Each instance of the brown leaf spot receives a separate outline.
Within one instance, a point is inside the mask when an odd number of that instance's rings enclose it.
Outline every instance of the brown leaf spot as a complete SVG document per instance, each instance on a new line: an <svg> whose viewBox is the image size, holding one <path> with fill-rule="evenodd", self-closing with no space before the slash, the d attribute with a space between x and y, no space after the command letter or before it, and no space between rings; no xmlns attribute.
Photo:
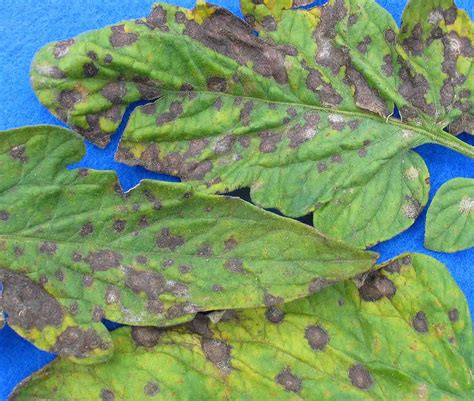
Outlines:
<svg viewBox="0 0 474 401"><path fill-rule="evenodd" d="M327 332L324 328L319 325L315 326L310 326L306 327L305 332L305 337L313 350L324 351L325 348L329 341L329 336Z"/></svg>
<svg viewBox="0 0 474 401"><path fill-rule="evenodd" d="M108 54L106 54L104 58L104 63L107 64L111 64L113 60L113 59L112 55Z"/></svg>
<svg viewBox="0 0 474 401"><path fill-rule="evenodd" d="M24 255L24 249L20 247L16 246L14 248L14 253L16 257L20 257Z"/></svg>
<svg viewBox="0 0 474 401"><path fill-rule="evenodd" d="M284 303L284 299L281 297L276 297L268 293L267 292L264 296L263 302L265 306L269 307L277 305L282 304Z"/></svg>
<svg viewBox="0 0 474 401"><path fill-rule="evenodd" d="M78 327L68 327L57 339L52 351L59 354L67 356L73 356L78 358L82 358L86 357L95 350L100 349L105 349L106 345L98 334L92 329L84 330Z"/></svg>
<svg viewBox="0 0 474 401"><path fill-rule="evenodd" d="M446 25L452 25L456 21L457 15L457 11L456 7L451 7L444 12L444 17Z"/></svg>
<svg viewBox="0 0 474 401"><path fill-rule="evenodd" d="M0 211L0 221L8 221L8 220L10 216L8 212L6 211Z"/></svg>
<svg viewBox="0 0 474 401"><path fill-rule="evenodd" d="M160 388L158 384L154 382L149 382L145 385L144 389L144 393L146 396L153 397L157 395L160 391Z"/></svg>
<svg viewBox="0 0 474 401"><path fill-rule="evenodd" d="M75 302L69 306L69 313L72 315L76 315L78 313L79 309L79 304L78 306L77 302Z"/></svg>
<svg viewBox="0 0 474 401"><path fill-rule="evenodd" d="M150 14L144 21L145 25L146 25L151 29L159 29L164 32L168 32L169 28L167 24L167 12L161 5L157 5L153 7L153 8ZM140 20L136 22L144 22Z"/></svg>
<svg viewBox="0 0 474 401"><path fill-rule="evenodd" d="M180 265L179 269L180 273L185 274L190 272L191 270L191 268L189 266L185 265Z"/></svg>
<svg viewBox="0 0 474 401"><path fill-rule="evenodd" d="M103 309L100 307L96 305L95 305L92 312L92 318L95 322L99 322L105 317L105 313Z"/></svg>
<svg viewBox="0 0 474 401"><path fill-rule="evenodd" d="M251 65L256 72L266 77L272 77L277 83L284 84L288 83L288 78L285 66L285 55L283 51L274 44L258 39L249 25L237 18L228 11L222 8L217 8L212 14L205 18L202 24L189 20L182 14L176 14L176 21L185 25L184 34L189 36L202 43L203 45L237 61L241 65Z"/></svg>
<svg viewBox="0 0 474 401"><path fill-rule="evenodd" d="M385 29L384 34L385 40L390 44L392 45L395 44L396 39L396 35L392 28L390 28L386 30Z"/></svg>
<svg viewBox="0 0 474 401"><path fill-rule="evenodd" d="M107 305L118 304L120 301L120 291L117 287L110 285L106 288L105 295L105 301Z"/></svg>
<svg viewBox="0 0 474 401"><path fill-rule="evenodd" d="M8 316L8 320L11 325L20 327L24 330L28 331L35 328L42 330L47 326L60 326L63 321L64 315L61 306L58 301L37 284L25 277L18 274L0 269L0 273L3 273L3 307Z"/></svg>
<svg viewBox="0 0 474 401"><path fill-rule="evenodd" d="M336 281L332 280L325 279L320 277L313 279L309 286L308 290L308 294L311 295L319 291L328 286L332 285L336 283Z"/></svg>
<svg viewBox="0 0 474 401"><path fill-rule="evenodd" d="M277 24L275 20L272 16L266 15L262 20L262 25L264 29L268 32L271 32L276 30L277 28Z"/></svg>
<svg viewBox="0 0 474 401"><path fill-rule="evenodd" d="M99 71L99 70L96 65L92 62L90 62L85 64L84 63L83 69L84 75L86 78L90 78L96 76Z"/></svg>
<svg viewBox="0 0 474 401"><path fill-rule="evenodd" d="M223 103L223 101L221 97L218 97L215 101L213 105L214 110L219 111L221 110Z"/></svg>
<svg viewBox="0 0 474 401"><path fill-rule="evenodd" d="M13 147L10 151L10 155L13 160L16 160L20 162L20 163L24 163L28 161L28 159L25 154L26 149L24 145L18 145Z"/></svg>
<svg viewBox="0 0 474 401"><path fill-rule="evenodd" d="M317 166L318 172L321 173L327 170L327 166L326 163L322 162L319 162Z"/></svg>
<svg viewBox="0 0 474 401"><path fill-rule="evenodd" d="M57 250L57 246L55 242L51 241L46 241L42 243L39 249L41 253L44 253L51 256L55 254Z"/></svg>
<svg viewBox="0 0 474 401"><path fill-rule="evenodd" d="M363 284L359 289L359 295L364 301L371 302L377 301L385 297L390 299L394 296L396 292L396 288L394 284L391 280L384 276L378 271L371 271L366 277Z"/></svg>
<svg viewBox="0 0 474 401"><path fill-rule="evenodd" d="M87 274L83 276L83 285L86 287L91 287L93 283L94 279L93 276Z"/></svg>
<svg viewBox="0 0 474 401"><path fill-rule="evenodd" d="M115 395L113 391L109 389L102 389L100 395L102 401L115 401Z"/></svg>
<svg viewBox="0 0 474 401"><path fill-rule="evenodd" d="M363 54L367 54L368 49L368 45L372 42L372 40L370 36L365 36L363 40L359 43L357 47L360 53L361 52Z"/></svg>
<svg viewBox="0 0 474 401"><path fill-rule="evenodd" d="M132 333L131 333L133 341L134 341L136 346L141 346L147 348L151 348L157 345L162 332L159 328L153 327L148 327L132 327Z"/></svg>
<svg viewBox="0 0 474 401"><path fill-rule="evenodd" d="M234 249L238 246L239 242L238 240L233 237L231 237L224 241L224 251L230 251Z"/></svg>
<svg viewBox="0 0 474 401"><path fill-rule="evenodd" d="M286 391L290 392L294 392L296 393L300 391L302 386L302 380L292 373L289 367L287 367L276 376L275 379L276 383L284 387Z"/></svg>
<svg viewBox="0 0 474 401"><path fill-rule="evenodd" d="M126 96L127 90L126 84L123 80L118 82L111 82L105 85L101 90L101 94L113 104L122 104L125 96Z"/></svg>
<svg viewBox="0 0 474 401"><path fill-rule="evenodd" d="M199 307L189 302L186 302L182 303L178 303L174 305L167 310L166 315L167 319L171 319L170 320L179 318L185 315L194 314L199 311Z"/></svg>
<svg viewBox="0 0 474 401"><path fill-rule="evenodd" d="M53 53L54 57L57 59L64 57L68 52L70 47L75 43L74 39L68 39L61 41L57 42L54 46Z"/></svg>
<svg viewBox="0 0 474 401"><path fill-rule="evenodd" d="M448 312L449 321L450 320L452 322L457 322L459 318L459 313L458 309L454 308Z"/></svg>
<svg viewBox="0 0 474 401"><path fill-rule="evenodd" d="M167 248L172 251L175 251L178 247L183 245L185 241L183 237L178 235L171 235L169 228L162 228L160 233L157 235L156 242L157 247L162 249Z"/></svg>
<svg viewBox="0 0 474 401"><path fill-rule="evenodd" d="M382 69L383 73L387 76L392 76L393 74L393 64L391 55L385 55L383 61L384 59L384 64L382 65Z"/></svg>
<svg viewBox="0 0 474 401"><path fill-rule="evenodd" d="M274 324L278 324L282 322L284 318L285 315L283 311L275 306L268 307L265 313L266 319L270 322Z"/></svg>
<svg viewBox="0 0 474 401"><path fill-rule="evenodd" d="M81 227L80 234L82 237L90 235L94 230L93 225L90 223L86 223Z"/></svg>
<svg viewBox="0 0 474 401"><path fill-rule="evenodd" d="M348 372L348 375L351 381L352 385L362 390L369 390L373 384L373 380L369 372L366 367L361 364L356 364L351 367Z"/></svg>
<svg viewBox="0 0 474 401"><path fill-rule="evenodd" d="M209 244L204 244L197 250L196 255L200 257L211 257L213 254L212 246Z"/></svg>
<svg viewBox="0 0 474 401"><path fill-rule="evenodd" d="M405 198L406 202L404 204L402 208L403 215L407 218L412 219L416 219L420 213L422 208L421 209L421 205L418 200L417 200L412 197L407 195Z"/></svg>
<svg viewBox="0 0 474 401"><path fill-rule="evenodd" d="M249 101L244 104L244 105L240 113L240 120L244 126L249 126L250 122L250 115L254 107L254 103L255 102Z"/></svg>
<svg viewBox="0 0 474 401"><path fill-rule="evenodd" d="M210 77L207 81L207 86L208 90L218 92L225 92L227 89L227 83L226 79L220 77L212 76L214 77Z"/></svg>
<svg viewBox="0 0 474 401"><path fill-rule="evenodd" d="M348 19L349 26L350 26L354 25L357 21L358 19L358 15L356 14L351 14Z"/></svg>
<svg viewBox="0 0 474 401"><path fill-rule="evenodd" d="M182 114L183 110L182 104L178 102L175 101L170 104L169 111L161 114L158 117L156 121L156 125L159 126L163 125L170 122L174 120L180 115Z"/></svg>
<svg viewBox="0 0 474 401"><path fill-rule="evenodd" d="M114 220L113 227L114 231L118 233L122 232L125 229L126 225L126 221L124 220L116 220L115 222Z"/></svg>
<svg viewBox="0 0 474 401"><path fill-rule="evenodd" d="M224 267L228 270L235 273L244 273L245 271L243 268L243 263L241 259L239 258L231 258L224 263Z"/></svg>
<svg viewBox="0 0 474 401"><path fill-rule="evenodd" d="M112 34L110 38L110 42L114 48L119 48L131 45L138 39L138 34L131 32L126 32L124 24L119 25L111 27Z"/></svg>
<svg viewBox="0 0 474 401"><path fill-rule="evenodd" d="M166 283L164 278L161 274L154 271L148 271L131 269L127 269L126 276L125 285L129 288L136 293L143 292L147 294L149 298L156 299L160 294L164 292Z"/></svg>
<svg viewBox="0 0 474 401"><path fill-rule="evenodd" d="M214 284L213 286L212 284L211 290L215 292L219 292L223 291L223 287L222 286L218 284Z"/></svg>
<svg viewBox="0 0 474 401"><path fill-rule="evenodd" d="M85 260L88 262L91 267L95 272L99 271L103 271L107 270L111 268L119 267L122 259L122 255L115 251L109 250L101 250L94 252L90 252Z"/></svg>
<svg viewBox="0 0 474 401"><path fill-rule="evenodd" d="M219 340L206 338L201 338L201 346L206 359L212 363L220 370L222 374L227 375L231 372L232 368L231 363L231 348L228 344L223 341Z"/></svg>
<svg viewBox="0 0 474 401"><path fill-rule="evenodd" d="M281 141L281 135L279 134L274 133L270 132L263 132L259 134L261 141L259 148L262 153L270 153L274 152L277 148L278 143Z"/></svg>
<svg viewBox="0 0 474 401"><path fill-rule="evenodd" d="M418 311L412 321L413 326L416 331L422 333L426 333L428 330L428 321L426 315L423 311Z"/></svg>
<svg viewBox="0 0 474 401"><path fill-rule="evenodd" d="M59 270L56 270L55 275L56 279L61 282L64 281L64 273L61 269L57 269Z"/></svg>

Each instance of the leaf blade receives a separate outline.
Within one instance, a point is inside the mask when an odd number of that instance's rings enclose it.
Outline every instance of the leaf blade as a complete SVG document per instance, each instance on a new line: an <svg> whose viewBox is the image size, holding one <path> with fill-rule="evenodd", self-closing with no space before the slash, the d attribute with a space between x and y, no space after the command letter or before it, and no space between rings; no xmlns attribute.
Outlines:
<svg viewBox="0 0 474 401"><path fill-rule="evenodd" d="M472 213L474 198L474 180L466 178L455 178L442 185L436 194L428 210L426 221L425 238L425 247L432 250L443 252L454 252L470 248L474 246L474 218Z"/></svg>
<svg viewBox="0 0 474 401"><path fill-rule="evenodd" d="M360 251L328 238L310 227L261 210L238 199L197 194L185 185L146 181L124 194L113 172L86 170L67 170L66 165L80 159L84 152L84 143L65 129L45 126L24 128L0 133L0 252L2 259L2 274L5 281L4 305L15 330L44 349L84 359L96 351L98 360L110 354L110 339L99 321L103 318L125 324L167 326L189 320L200 310L257 306L305 296L337 280L370 270L376 254ZM102 327L100 338L89 341L83 331L93 327ZM77 351L71 345L74 335L84 336L83 348Z"/></svg>
<svg viewBox="0 0 474 401"><path fill-rule="evenodd" d="M80 381L68 379L73 374L88 381L91 399L98 399L105 387L103 383L109 369L123 372L134 364L144 366L158 362L165 369L141 370L132 390L117 378L107 382L107 389L119 399L142 393L150 381L161 390L155 394L156 400L178 395L185 399L189 393L211 400L224 398L257 400L269 394L276 400L294 400L318 396L360 400L384 399L387 393L394 399L434 399L457 400L470 398L473 387L471 374L472 332L468 308L464 298L442 264L427 256L406 254L380 266L381 270L358 284L347 282L326 289L312 297L287 304L277 309L240 311L228 320L206 326L204 321L194 327L201 327L199 334L191 334L183 328L158 334L148 349L141 346L139 333L135 328L132 339L128 328L113 333L118 350L116 359L108 366L81 367L59 360L50 364L45 373L18 387L12 399L21 400L30 397L49 397L54 392L75 394L74 389L80 387ZM400 335L393 339L394 328Z"/></svg>
<svg viewBox="0 0 474 401"><path fill-rule="evenodd" d="M447 27L439 27L441 34L428 47L437 57L416 58L404 44L407 36L399 31L390 14L372 0L331 0L327 5L307 10L287 10L294 2L283 1L254 4L248 1L241 2L244 13L261 35L257 38L250 27L223 9L201 4L191 11L165 5L156 5L149 17L135 22L128 22L78 37L63 59L54 60L54 45L42 50L35 58L32 77L36 92L48 107L57 113L61 91L78 83L68 78L71 67L83 68L90 41L101 38L93 52L100 54L95 62L98 77L104 77L108 85L131 85L135 87L145 81L159 89L160 100L134 111L119 146L117 160L157 171L177 174L205 192L223 192L250 186L254 202L264 207L275 208L290 216L301 216L329 203L331 208L337 208L343 191L357 191L360 185L372 193L376 188L370 185L373 169L384 164L384 158L396 158L422 143L438 143L472 157L474 148L442 130L448 125L465 125L473 111L469 96L472 58L468 44L473 24L464 16L463 28L456 31L462 38L463 50L455 58L459 62L442 76L430 76L420 64L429 59L428 67L441 62L439 55L451 34ZM400 207L406 194L398 189L405 188L405 182L399 175L391 193L390 214L396 217L386 225L398 229L386 230L372 223L365 227L368 216L363 214L355 226L364 228L356 239L342 233L340 238L364 249L408 228L414 219L406 220ZM93 116L103 113L103 83L93 88L90 77L77 76L86 94L64 112L66 118ZM455 94L464 98L458 105L456 99L438 112L439 100L434 94L439 86L434 80L440 77L455 84ZM336 129L342 121L358 120L370 134L366 141L379 142L379 153L361 160L356 154L367 150L359 132L346 123L344 129ZM135 41L113 49L115 55L141 60L140 69L129 60L124 64L114 59L105 67L105 54L113 48L114 35L120 38L132 35ZM40 70L61 66L65 78L57 80L46 78ZM419 181L414 192L420 195L416 202L423 206L428 185ZM316 114L322 114L322 124L304 121L302 114ZM110 133L97 125L88 127L103 139ZM322 177L320 170L333 165L332 159L342 163ZM343 220L332 233L344 232L349 223ZM406 30L414 22L409 13L414 4L406 12ZM392 117L395 103L399 108L403 121ZM123 106L132 100L123 96L116 101ZM337 120L334 128L327 122L331 115ZM436 8L436 2L425 3L425 9ZM106 72L110 69L115 75L108 83ZM238 141L259 143L247 148ZM331 186L329 175L338 177ZM348 161L340 155L349 151ZM147 52L150 48L160 49L156 53ZM357 217L357 211L353 208L350 214ZM241 138L245 131L249 138Z"/></svg>

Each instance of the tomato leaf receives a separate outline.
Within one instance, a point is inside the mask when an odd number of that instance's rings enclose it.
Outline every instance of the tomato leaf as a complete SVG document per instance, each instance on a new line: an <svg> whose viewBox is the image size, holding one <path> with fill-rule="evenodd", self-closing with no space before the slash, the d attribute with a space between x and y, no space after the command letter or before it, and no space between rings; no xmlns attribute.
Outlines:
<svg viewBox="0 0 474 401"><path fill-rule="evenodd" d="M361 251L326 237L310 227L259 209L236 198L195 194L187 185L145 181L125 194L120 188L115 173L82 169L69 171L65 165L78 161L84 153L84 143L70 131L55 127L42 126L6 131L0 134L0 255L1 259L0 278L4 283L3 304L10 325L20 334L41 348L81 359L89 356L104 357L110 353L110 336L101 322L102 317L123 324L166 326L189 320L199 311L253 307L285 302L307 295L337 280L345 279L370 269L377 254Z"/></svg>
<svg viewBox="0 0 474 401"><path fill-rule="evenodd" d="M409 149L425 143L439 143L473 158L474 148L442 130L447 126L454 134L464 130L472 131L474 86L472 72L474 31L472 23L465 12L456 8L452 0L411 0L403 16L403 25L400 32L389 13L371 0L331 0L327 5L306 10L289 8L301 4L287 0L254 2L242 0L242 9L251 27L222 8L200 4L193 10L157 3L148 17L89 32L72 39L48 45L37 54L32 66L32 82L39 99L54 113L99 146L104 146L120 122L126 105L139 99L160 99L135 110L126 129L116 157L120 161L179 176L206 193L221 193L250 186L252 200L261 207L275 208L294 218L314 211L314 225L324 232L363 248L393 237L412 224L428 200L429 176L423 160ZM387 190L375 203L369 194L379 193L381 185ZM395 104L400 110L401 120L392 116Z"/></svg>
<svg viewBox="0 0 474 401"><path fill-rule="evenodd" d="M474 179L462 178L455 178L444 184L437 192L428 210L426 222L425 241L425 246L429 249L444 252L455 252L461 250L470 248L474 246Z"/></svg>
<svg viewBox="0 0 474 401"><path fill-rule="evenodd" d="M359 278L356 282L347 281L325 289L310 297L281 306L228 313L217 324L209 323L203 315L190 324L188 329L161 330L153 328L120 329L112 333L117 351L109 363L91 366L75 365L66 360L57 360L19 386L10 399L15 401L36 399L67 400L190 399L215 400L310 400L323 399L346 400L467 400L473 397L472 358L472 330L468 307L464 297L444 266L428 256L405 254L381 266L379 270ZM128 380L133 371L134 381Z"/></svg>

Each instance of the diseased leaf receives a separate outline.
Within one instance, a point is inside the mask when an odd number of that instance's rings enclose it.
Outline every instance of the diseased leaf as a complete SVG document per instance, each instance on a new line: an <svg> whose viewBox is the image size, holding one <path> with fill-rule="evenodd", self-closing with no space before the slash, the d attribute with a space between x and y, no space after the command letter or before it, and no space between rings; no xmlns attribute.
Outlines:
<svg viewBox="0 0 474 401"><path fill-rule="evenodd" d="M437 192L428 210L426 221L425 246L430 249L443 252L455 252L461 250L470 248L474 246L474 179L462 178L455 178L444 184Z"/></svg>
<svg viewBox="0 0 474 401"><path fill-rule="evenodd" d="M66 166L79 160L84 155L84 143L70 131L55 127L43 126L0 132L0 279L3 283L3 305L11 327L42 349L81 359L91 356L97 360L109 356L112 346L109 334L101 322L102 318L126 324L165 326L190 320L199 311L272 305L305 296L337 280L345 279L370 269L377 254L357 250L326 237L310 227L263 211L236 198L195 194L187 185L145 181L127 193L122 192L115 173L83 169L67 171Z"/></svg>
<svg viewBox="0 0 474 401"><path fill-rule="evenodd" d="M473 397L471 320L465 298L442 264L427 256L407 254L387 263L355 283L347 281L325 289L310 297L281 306L229 313L217 324L208 323L201 315L187 327L163 331L152 328L119 329L112 334L116 348L113 359L107 364L88 366L75 365L63 360L57 360L21 384L11 396L12 401L43 399L54 400L120 400L143 399L168 400L172 399L221 400L364 400L467 400ZM131 371L136 380L128 381Z"/></svg>
<svg viewBox="0 0 474 401"><path fill-rule="evenodd" d="M134 21L128 21L47 46L37 54L32 67L32 82L38 97L54 113L99 146L105 145L120 122L126 105L139 99L159 98L156 102L134 109L115 158L120 161L179 176L191 182L200 191L219 193L250 186L253 201L261 207L277 208L287 215L295 217L314 211L314 224L325 232L361 247L366 247L394 236L410 226L427 202L429 187L428 173L423 160L409 149L428 142L442 144L472 157L474 149L443 130L447 126L456 133L463 129L472 130L473 79L471 69L474 47L473 25L464 11L457 10L451 0L409 1L401 34L390 15L373 0L331 0L327 5L307 10L288 10L305 2L242 0L242 8L252 28L222 8L200 4L192 11L164 4L157 4L148 17ZM381 186L387 189L377 202L368 201L368 194L380 193ZM395 104L399 107L402 121L392 116Z"/></svg>

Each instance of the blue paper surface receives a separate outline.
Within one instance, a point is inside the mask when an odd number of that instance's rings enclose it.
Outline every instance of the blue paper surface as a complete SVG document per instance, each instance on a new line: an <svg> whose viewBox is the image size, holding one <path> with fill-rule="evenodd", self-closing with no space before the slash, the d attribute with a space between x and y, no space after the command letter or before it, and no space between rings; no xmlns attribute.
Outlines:
<svg viewBox="0 0 474 401"><path fill-rule="evenodd" d="M29 84L29 67L35 52L47 43L71 37L88 30L95 29L126 19L133 19L147 15L154 1L144 0L2 0L0 10L0 131L27 125L46 124L63 125L38 102ZM404 252L411 251L432 255L447 265L454 278L466 295L472 312L474 308L474 282L473 273L474 249L451 254L445 254L428 251L423 246L426 209L410 229L391 240L378 245L374 249L381 253L382 261ZM0 333L0 400L5 400L16 384L54 358L51 354L40 351L17 335L6 326ZM423 156L430 170L432 183L430 200L442 184L454 177L474 177L474 161L437 145L424 145L416 150ZM113 138L113 142L103 151L88 143L86 156L77 166L117 171L122 186L126 189L133 187L143 178L170 179L165 176L149 172L141 168L132 168L113 161L113 156L123 129L124 123ZM380 4L390 11L399 24L406 0L379 0ZM214 0L213 3L221 5L240 15L238 0ZM472 19L474 14L474 2L470 0L457 0L458 6L467 10ZM195 2L188 0L175 0L171 3L191 8ZM464 134L460 138L474 145L474 138Z"/></svg>

